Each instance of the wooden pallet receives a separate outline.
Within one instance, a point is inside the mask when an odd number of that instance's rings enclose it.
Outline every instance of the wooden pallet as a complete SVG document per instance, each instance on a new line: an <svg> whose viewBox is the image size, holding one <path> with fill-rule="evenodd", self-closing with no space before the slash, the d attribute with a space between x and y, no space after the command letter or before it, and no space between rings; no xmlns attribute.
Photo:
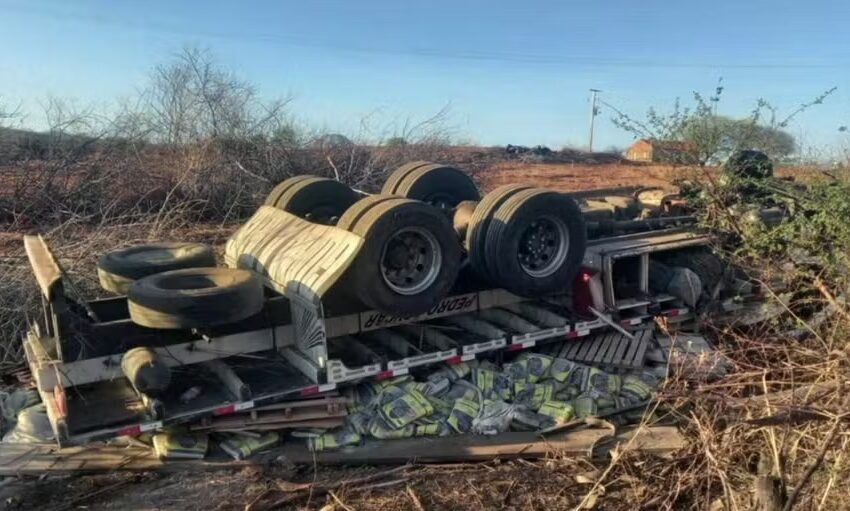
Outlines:
<svg viewBox="0 0 850 511"><path fill-rule="evenodd" d="M578 340L565 343L560 353L559 357L591 365L606 366L629 369L634 369L643 367L647 351L654 338L654 327L633 331L634 338L633 340L619 332L613 331L607 331Z"/></svg>

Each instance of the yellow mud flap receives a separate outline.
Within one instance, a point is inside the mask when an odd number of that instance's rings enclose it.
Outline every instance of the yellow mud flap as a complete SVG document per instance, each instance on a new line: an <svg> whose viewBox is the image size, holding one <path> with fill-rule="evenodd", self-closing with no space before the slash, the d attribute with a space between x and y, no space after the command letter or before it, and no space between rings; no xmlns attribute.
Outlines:
<svg viewBox="0 0 850 511"><path fill-rule="evenodd" d="M361 237L336 227L314 224L272 206L263 206L228 240L225 250L225 262L228 266L253 270L263 277L267 286L289 296L295 295L314 301L319 298L338 280L353 261L364 241Z"/></svg>

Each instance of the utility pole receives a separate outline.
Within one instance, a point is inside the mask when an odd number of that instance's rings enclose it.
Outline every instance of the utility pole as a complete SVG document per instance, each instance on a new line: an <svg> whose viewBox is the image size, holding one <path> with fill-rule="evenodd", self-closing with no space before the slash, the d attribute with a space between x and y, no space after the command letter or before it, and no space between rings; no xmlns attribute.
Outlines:
<svg viewBox="0 0 850 511"><path fill-rule="evenodd" d="M591 95L591 103L590 126L589 141L588 148L588 152L592 153L593 149L594 123L597 112L596 103L597 105L597 93L602 92L601 90L595 89L590 89Z"/></svg>

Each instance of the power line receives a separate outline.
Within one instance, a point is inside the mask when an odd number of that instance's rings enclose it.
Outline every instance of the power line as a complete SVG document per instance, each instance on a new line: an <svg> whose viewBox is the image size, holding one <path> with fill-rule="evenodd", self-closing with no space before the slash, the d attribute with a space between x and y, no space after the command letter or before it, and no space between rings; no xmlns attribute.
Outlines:
<svg viewBox="0 0 850 511"><path fill-rule="evenodd" d="M343 45L326 41L311 40L301 37L238 31L185 30L165 23L151 22L137 23L106 16L52 11L51 9L21 4L3 7L6 12L13 11L61 21L81 21L89 23L110 25L149 32L169 34L184 37L198 37L259 42L271 44L367 54L408 56L463 61L499 62L517 64L546 65L576 65L593 68L714 69L813 69L846 68L850 62L786 63L753 62L749 63L697 62L672 62L664 60L608 59L582 55L569 56L546 54L498 52L475 50L451 50L436 48L404 48L347 44Z"/></svg>
<svg viewBox="0 0 850 511"><path fill-rule="evenodd" d="M590 124L589 137L588 150L588 154L593 152L594 121L597 114L597 110L596 106L597 102L597 94L602 91L598 89L592 88L590 89L591 95L591 105Z"/></svg>

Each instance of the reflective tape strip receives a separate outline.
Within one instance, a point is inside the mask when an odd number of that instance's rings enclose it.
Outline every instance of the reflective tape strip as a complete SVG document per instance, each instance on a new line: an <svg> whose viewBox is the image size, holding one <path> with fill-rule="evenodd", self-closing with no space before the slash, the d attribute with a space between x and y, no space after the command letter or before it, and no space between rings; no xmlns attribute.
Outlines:
<svg viewBox="0 0 850 511"><path fill-rule="evenodd" d="M507 351L516 351L529 348L534 347L537 341L525 341L518 343L514 343L507 346Z"/></svg>
<svg viewBox="0 0 850 511"><path fill-rule="evenodd" d="M232 414L241 411L253 408L254 406L254 401L246 401L224 406L217 408L213 411L213 416L219 416Z"/></svg>
<svg viewBox="0 0 850 511"><path fill-rule="evenodd" d="M116 436L136 436L142 433L155 430L162 428L163 424L161 421L156 421L147 423L134 425L119 429L116 433Z"/></svg>

